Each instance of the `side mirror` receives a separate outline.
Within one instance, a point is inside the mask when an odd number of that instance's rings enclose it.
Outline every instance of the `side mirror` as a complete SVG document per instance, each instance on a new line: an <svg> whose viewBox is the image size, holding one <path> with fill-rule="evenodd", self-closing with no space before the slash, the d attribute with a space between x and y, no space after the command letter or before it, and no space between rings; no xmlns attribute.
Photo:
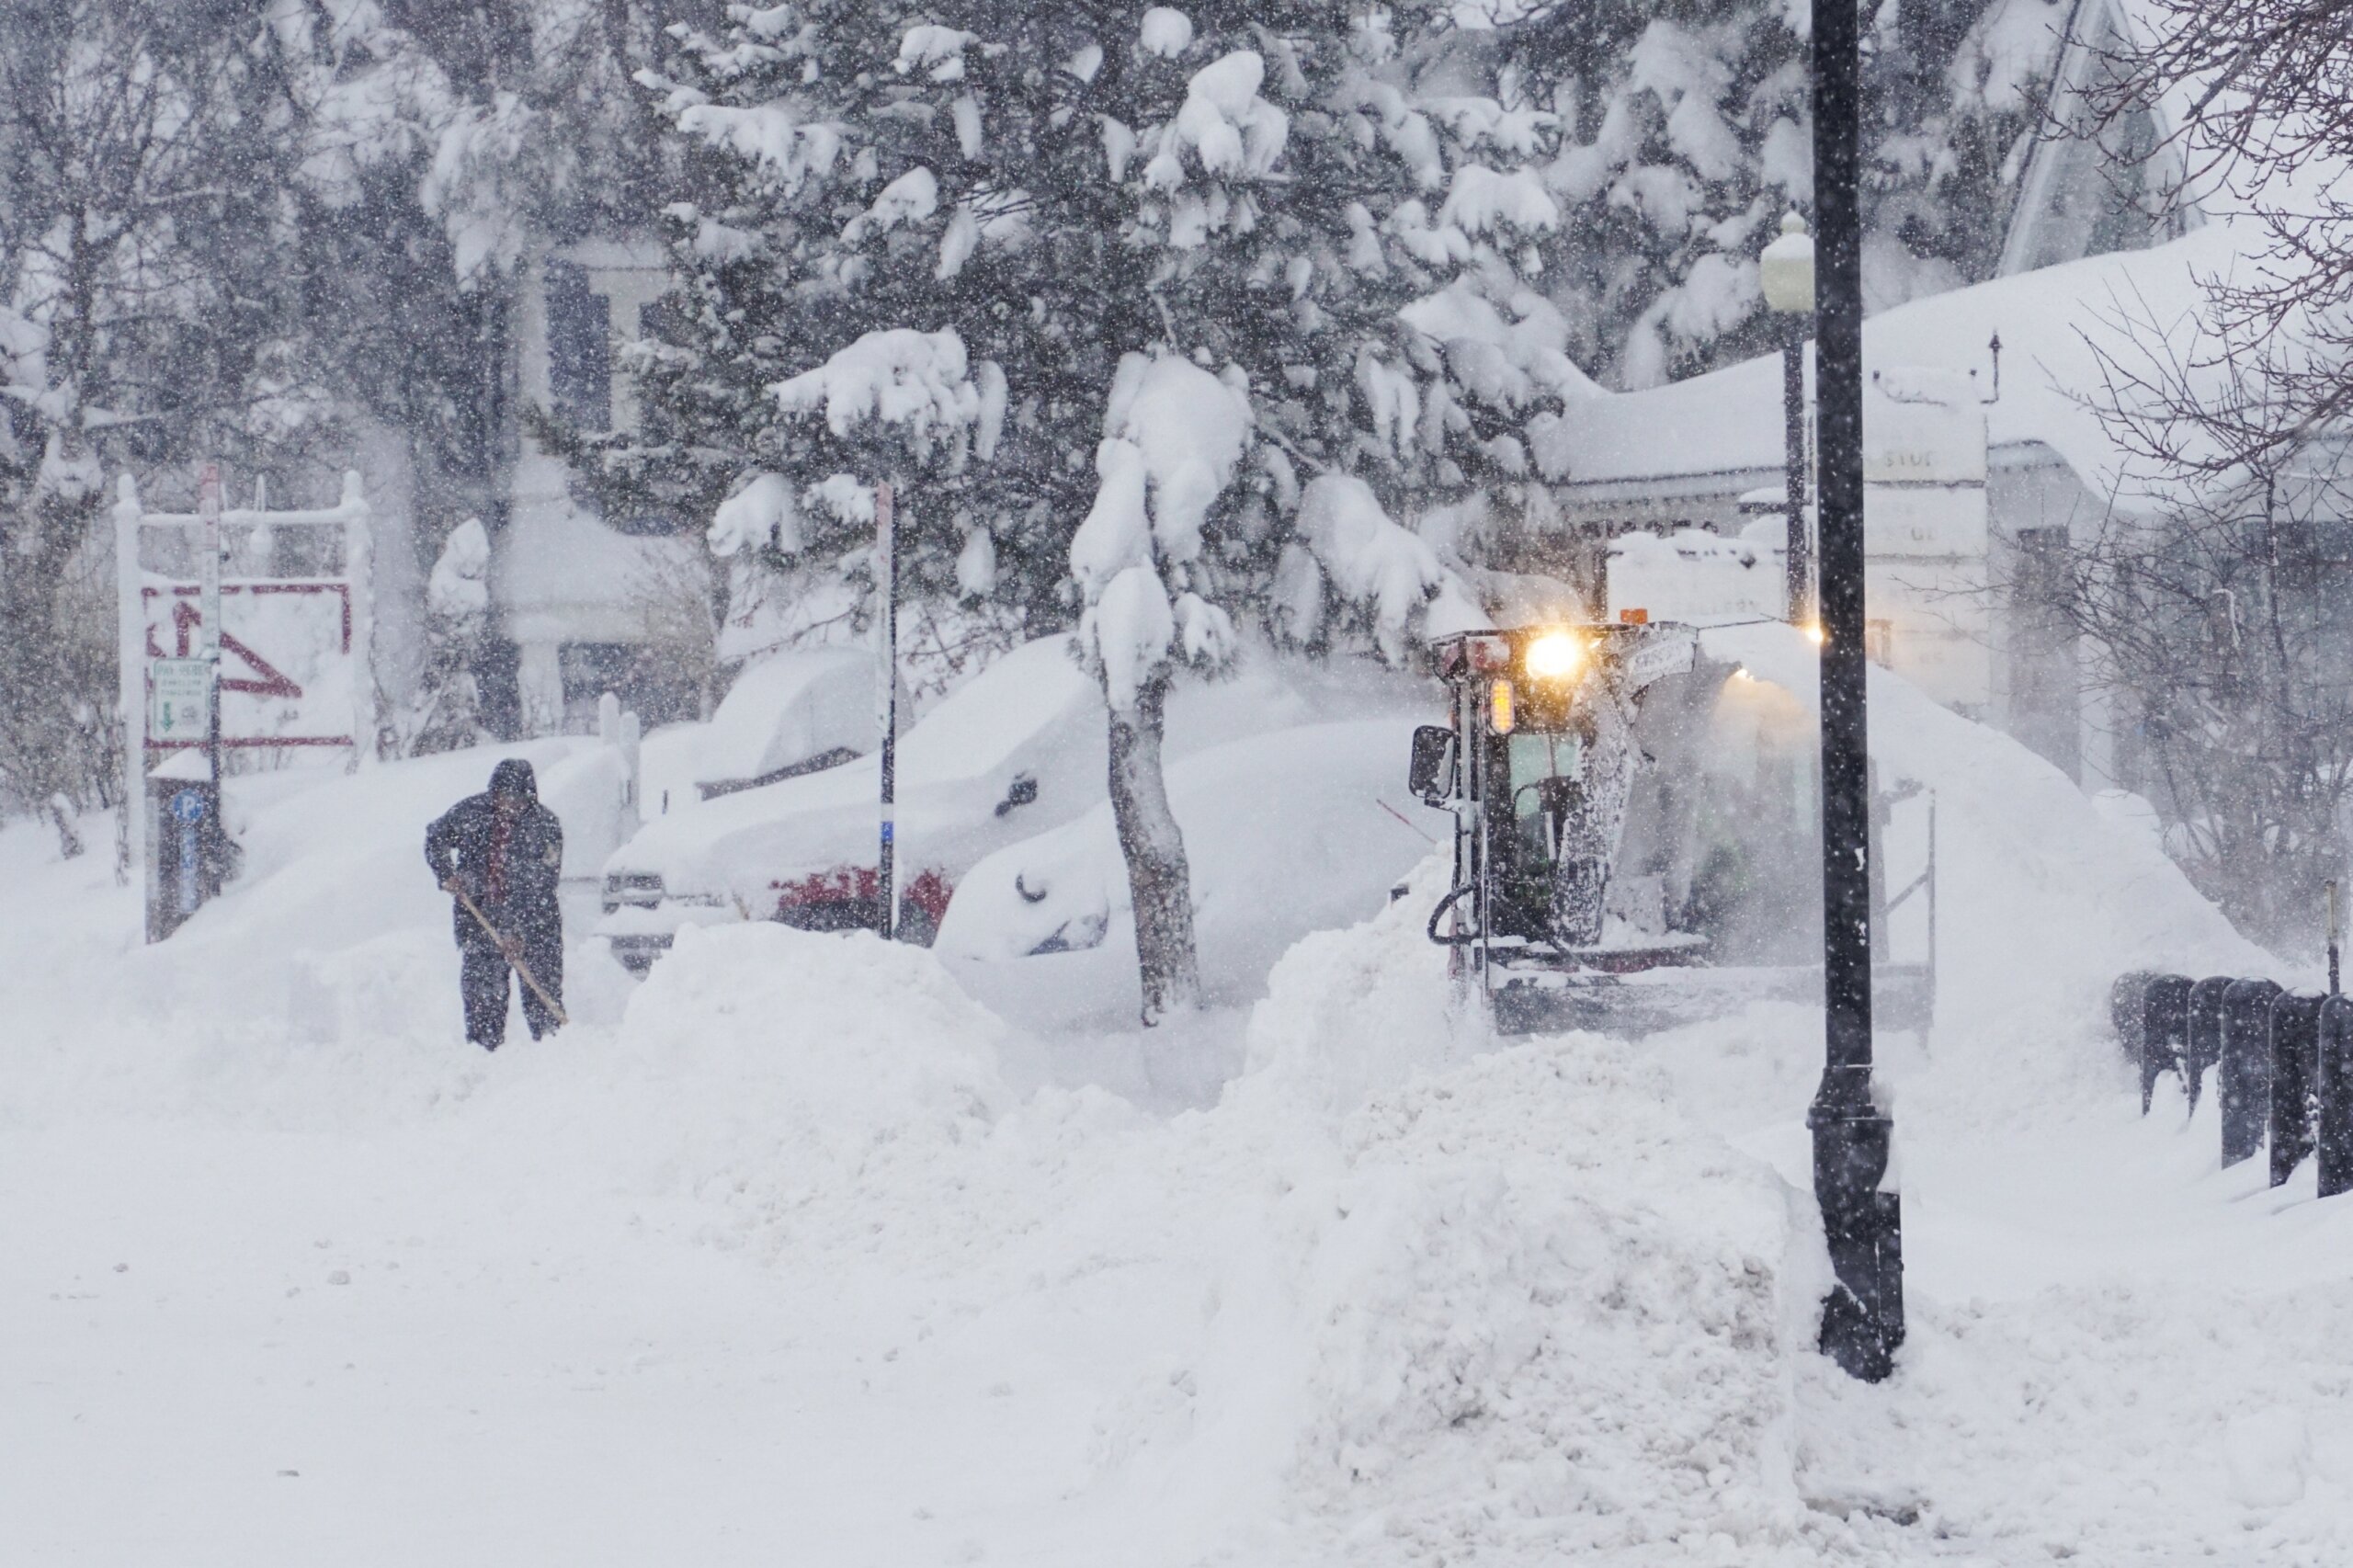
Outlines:
<svg viewBox="0 0 2353 1568"><path fill-rule="evenodd" d="M1457 767L1457 738L1453 730L1446 726L1427 725L1418 727L1414 734L1408 784L1409 791L1427 805L1440 806L1453 794Z"/></svg>

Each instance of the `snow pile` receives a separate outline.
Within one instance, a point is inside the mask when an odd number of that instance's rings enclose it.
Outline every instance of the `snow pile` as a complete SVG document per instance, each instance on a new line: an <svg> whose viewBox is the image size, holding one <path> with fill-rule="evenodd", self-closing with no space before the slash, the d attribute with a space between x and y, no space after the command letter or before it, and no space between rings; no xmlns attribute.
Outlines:
<svg viewBox="0 0 2353 1568"><path fill-rule="evenodd" d="M1664 1076L1628 1044L1579 1037L1518 1046L1376 1099L1348 1122L1342 1140L1349 1172L1302 1282L1300 1320L1312 1326L1294 1500L1347 1545L1352 1562L1540 1562L1674 1542L1743 1562L1772 1562L1807 1523L1792 1480L1789 1364L1796 1353L1783 1284L1792 1209L1779 1179L1676 1111Z"/></svg>
<svg viewBox="0 0 2353 1568"><path fill-rule="evenodd" d="M1605 564L1608 618L1615 622L1626 609L1644 609L1651 620L1702 625L1781 617L1787 594L1780 551L1763 541L1728 540L1699 528L1682 528L1667 536L1641 532L1626 533L1609 542Z"/></svg>
<svg viewBox="0 0 2353 1568"><path fill-rule="evenodd" d="M2239 937L2143 831L2112 819L2056 768L2010 740L1939 707L1910 683L1875 665L1870 669L1870 747L1883 790L1911 781L1935 790L1939 841L1938 1032L1968 1042L1972 1070L1936 1080L1947 1113L2000 1121L2021 1115L2042 1116L2110 1092L2106 1020L2107 994L2116 976L2138 969L2290 977L2271 957ZM1817 659L1813 646L1784 624L1718 628L1705 633L1705 647L1790 692L1811 712L1816 700ZM1891 843L1891 881L1911 876Z"/></svg>
<svg viewBox="0 0 2353 1568"><path fill-rule="evenodd" d="M1807 1520L1791 1480L1789 1302L1813 1290L1811 1251L1785 1286L1793 1224L1780 1181L1673 1109L1666 1079L1633 1047L1582 1036L1471 1056L1479 1040L1448 1020L1443 955L1425 940L1417 910L1443 886L1444 866L1431 858L1415 874L1413 896L1357 927L1312 937L1284 960L1251 1023L1252 1066L1217 1109L1131 1142L1128 1220L1176 1248L1199 1248L1210 1278L1199 1317L1177 1313L1130 1387L1097 1415L1097 1487L1116 1507L1172 1510L1171 1562L1235 1537L1182 1518L1206 1498L1231 1516L1266 1515L1253 1561L1550 1563L1583 1551L1699 1549L1702 1561L1813 1561L1796 1543L1836 1530Z"/></svg>
<svg viewBox="0 0 2353 1568"><path fill-rule="evenodd" d="M794 1232L803 1210L829 1211L827 1245L861 1247L876 1216L832 1210L867 1185L888 1190L893 1169L924 1169L981 1136L1011 1102L996 1070L1006 1028L970 1000L928 952L860 933L826 937L761 922L680 930L676 947L631 997L620 1027L608 1040L574 1043L571 1062L547 1069L577 1077L642 1179L747 1204L770 1223Z"/></svg>
<svg viewBox="0 0 2353 1568"><path fill-rule="evenodd" d="M1415 1073L1467 1055L1481 1043L1478 1020L1457 1016L1450 1005L1445 950L1427 937L1427 913L1448 891L1452 876L1451 851L1436 851L1421 860L1406 878L1406 892L1356 926L1310 933L1286 952L1267 976L1267 994L1252 1014L1244 1093L1274 1096L1336 1119L1379 1091L1396 1088Z"/></svg>

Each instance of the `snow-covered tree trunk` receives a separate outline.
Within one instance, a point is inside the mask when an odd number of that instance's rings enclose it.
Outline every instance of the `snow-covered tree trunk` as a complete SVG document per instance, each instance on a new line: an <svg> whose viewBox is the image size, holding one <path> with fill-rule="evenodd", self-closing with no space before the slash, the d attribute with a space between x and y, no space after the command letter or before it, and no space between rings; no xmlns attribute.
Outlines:
<svg viewBox="0 0 2353 1568"><path fill-rule="evenodd" d="M1181 834L1167 798L1161 752L1167 682L1165 676L1145 681L1131 709L1112 709L1109 720L1109 794L1132 897L1144 1022L1154 1024L1171 1015L1191 1011L1199 1005L1200 986L1188 858Z"/></svg>
<svg viewBox="0 0 2353 1568"><path fill-rule="evenodd" d="M1218 668L1230 658L1233 631L1229 615L1194 591L1208 515L1234 480L1254 417L1247 394L1185 358L1138 354L1124 357L1115 379L1096 462L1101 487L1070 549L1071 571L1087 603L1078 643L1102 684L1109 714L1110 790L1132 893L1143 1019L1149 1025L1199 1005L1199 988L1189 879L1182 835L1167 799L1160 750L1166 692L1176 665Z"/></svg>

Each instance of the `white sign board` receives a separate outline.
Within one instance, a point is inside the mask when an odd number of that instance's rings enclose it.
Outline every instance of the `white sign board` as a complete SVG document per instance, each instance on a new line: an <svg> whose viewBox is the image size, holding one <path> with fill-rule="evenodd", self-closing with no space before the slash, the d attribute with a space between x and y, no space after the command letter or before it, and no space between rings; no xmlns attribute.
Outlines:
<svg viewBox="0 0 2353 1568"><path fill-rule="evenodd" d="M1865 482L1877 484L1984 484L1988 471L1986 418L1982 407L1894 403L1874 398L1866 407Z"/></svg>
<svg viewBox="0 0 2353 1568"><path fill-rule="evenodd" d="M207 737L210 713L212 664L201 658L163 658L151 663L151 700L150 736L153 741L172 744L201 744Z"/></svg>
<svg viewBox="0 0 2353 1568"><path fill-rule="evenodd" d="M355 657L349 587L342 582L308 580L245 581L222 584L221 599L223 625L219 630L222 744L233 751L259 747L318 748L323 758L352 745L357 722L353 691ZM196 656L208 641L199 586L151 577L141 587L146 654L154 670L178 662L204 663ZM187 741L154 726L149 743L168 747ZM202 741L201 726L188 740Z"/></svg>
<svg viewBox="0 0 2353 1568"><path fill-rule="evenodd" d="M1907 486L1866 484L1864 507L1866 551L1869 557L1984 558L1988 550L1987 489L1981 484Z"/></svg>

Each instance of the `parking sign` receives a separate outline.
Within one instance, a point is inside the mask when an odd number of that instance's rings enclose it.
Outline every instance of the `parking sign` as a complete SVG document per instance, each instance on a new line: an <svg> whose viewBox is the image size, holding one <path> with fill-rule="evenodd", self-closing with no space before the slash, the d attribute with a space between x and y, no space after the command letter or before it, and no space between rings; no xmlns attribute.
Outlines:
<svg viewBox="0 0 2353 1568"><path fill-rule="evenodd" d="M213 665L210 660L192 658L170 658L152 661L151 739L155 742L199 742L208 738Z"/></svg>

